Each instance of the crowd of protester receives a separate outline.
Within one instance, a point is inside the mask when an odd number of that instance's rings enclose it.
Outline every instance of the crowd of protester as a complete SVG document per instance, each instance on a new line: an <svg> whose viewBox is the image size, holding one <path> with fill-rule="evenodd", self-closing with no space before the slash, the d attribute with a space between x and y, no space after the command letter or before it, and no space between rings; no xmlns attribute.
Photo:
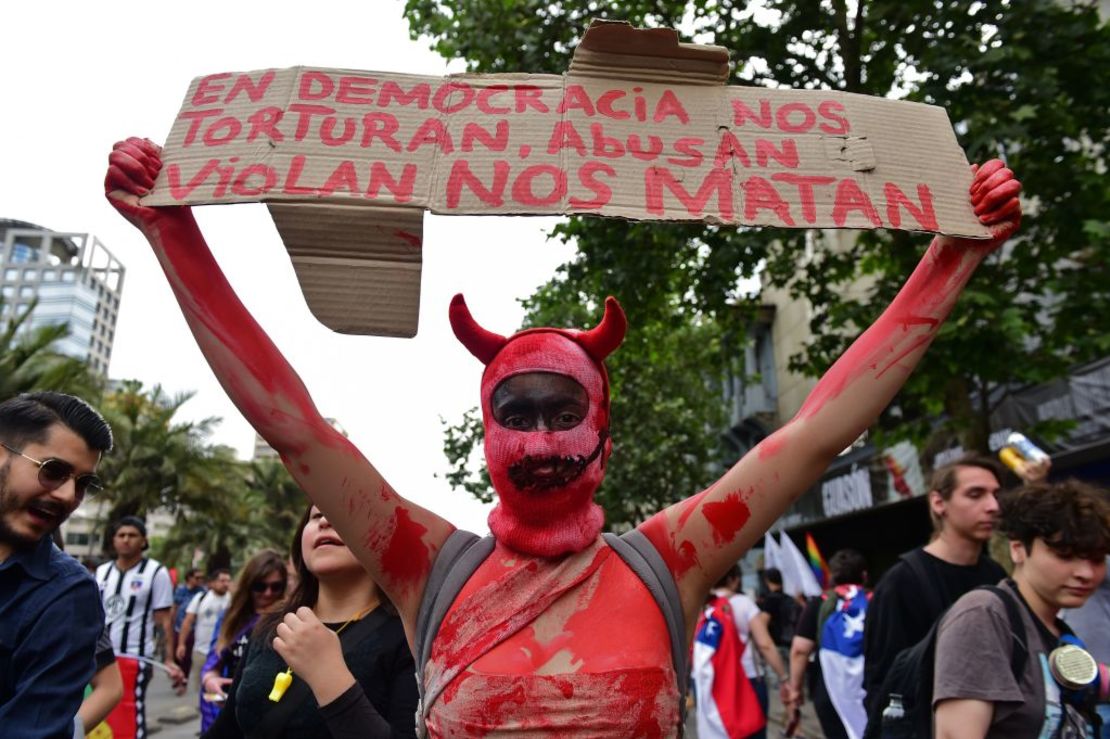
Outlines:
<svg viewBox="0 0 1110 739"><path fill-rule="evenodd" d="M756 728L747 723L729 724L729 716L767 712L766 672L780 673L778 656L768 657L758 635L762 631L775 643L789 642L788 676L781 677L782 736L801 737L800 710L807 701L812 705L822 736L831 739L883 738L1084 737L1110 739L1110 673L1110 492L1072 479L1046 483L1051 462L1021 466L1019 483L1004 490L1005 470L991 458L969 456L934 470L927 501L934 532L929 541L903 554L870 591L867 560L855 549L838 550L829 560L829 582L822 595L808 598L784 594L779 570L761 571L759 606L753 621L743 595L735 595L738 573L731 573L713 591L695 637L694 689L699 739L766 737L768 714ZM711 641L718 653L724 648L743 657L714 664L713 683L698 679L698 647ZM992 559L987 545L996 536L1008 542L1004 564ZM747 697L747 681L759 702ZM739 666L724 675L732 660ZM734 630L722 638L716 631Z"/></svg>
<svg viewBox="0 0 1110 739"><path fill-rule="evenodd" d="M179 694L189 693L199 709L203 737L414 736L417 695L413 662L397 612L318 509L307 507L285 554L267 549L249 556L234 579L227 568L182 571L175 589L173 571L149 556L145 520L128 515L110 523L111 558L90 571L63 552L58 527L86 497L102 487L94 471L101 454L112 448L111 431L101 416L81 399L58 393L30 393L0 403L0 669L0 737L65 739L89 735L141 739L149 734L146 715L154 670L164 673ZM281 674L292 684L282 695L269 694Z"/></svg>
<svg viewBox="0 0 1110 739"><path fill-rule="evenodd" d="M93 471L99 454L111 448L111 433L97 413L75 397L39 392L0 403L0 439L6 456L0 470L0 669L0 723L6 736L80 737L105 722L115 737L145 737L149 685L155 668L197 703L203 737L297 737L414 736L417 695L415 667L397 611L318 508L308 506L291 538L288 554L268 549L252 554L234 574L226 568L184 570L174 588L170 570L150 556L144 520L129 515L111 523L111 557L90 574L58 549L57 525L101 483ZM807 600L784 592L781 572L764 569L756 599L742 592L740 568L731 569L712 590L695 631L691 698L700 737L767 737L774 690L783 704L783 735L796 736L800 708L811 701L824 737L1110 737L1107 707L1110 619L1110 503L1106 491L1075 480L1046 483L1049 465L1029 469L1023 484L1004 491L1002 470L990 459L966 458L935 470L927 500L934 531L930 541L904 554L871 589L864 555L846 548L830 557L827 590ZM997 534L1008 540L1006 567L992 559L986 544ZM723 716L739 717L722 732Z"/></svg>

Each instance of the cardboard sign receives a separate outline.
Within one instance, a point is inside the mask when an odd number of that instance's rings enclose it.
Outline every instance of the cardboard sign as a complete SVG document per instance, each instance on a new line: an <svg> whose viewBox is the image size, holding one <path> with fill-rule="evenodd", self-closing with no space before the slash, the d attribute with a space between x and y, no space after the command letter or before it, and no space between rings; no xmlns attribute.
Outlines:
<svg viewBox="0 0 1110 739"><path fill-rule="evenodd" d="M639 220L695 221L777 227L892 228L983 238L988 234L968 205L969 168L943 108L845 93L727 86L727 53L721 48L679 44L674 31L640 31L623 24L601 23L587 31L567 75L470 75L445 78L303 67L210 75L194 80L165 145L163 170L145 205L167 205L269 201L312 309L324 323L339 331L413 335L418 297L422 212L427 209L440 214L588 214ZM368 293L379 297L378 305L364 305Z"/></svg>

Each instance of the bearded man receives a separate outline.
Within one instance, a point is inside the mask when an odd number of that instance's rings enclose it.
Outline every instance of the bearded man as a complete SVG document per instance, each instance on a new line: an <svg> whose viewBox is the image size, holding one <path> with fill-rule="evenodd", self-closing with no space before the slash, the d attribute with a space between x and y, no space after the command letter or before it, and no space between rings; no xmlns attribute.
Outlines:
<svg viewBox="0 0 1110 739"><path fill-rule="evenodd" d="M103 487L95 472L102 455L112 449L112 431L99 413L78 397L53 392L26 393L0 402L0 734L6 737L50 738L71 737L81 721L74 722L87 684L94 673L94 654L105 622L96 583L81 564L59 550L51 536L88 495L94 494Z"/></svg>
<svg viewBox="0 0 1110 739"><path fill-rule="evenodd" d="M433 643L425 675L427 730L434 736L554 735L563 736L675 736L679 731L678 693L666 620L643 581L600 535L604 517L593 499L611 452L608 383L603 361L622 341L626 321L615 300L609 299L601 325L589 332L536 328L505 338L479 327L457 296L450 307L453 327L466 346L486 365L481 384L486 460L500 500L488 519L496 544L453 600ZM109 201L147 236L203 353L232 400L273 448L396 605L411 643L430 570L455 528L443 518L399 496L360 452L321 417L300 379L238 299L211 255L188 207L150 208L139 205L161 167L160 149L148 140L133 138L115 145L104 184ZM823 377L797 415L747 455L711 487L660 512L637 528L663 560L681 603L687 641L710 588L826 468L832 459L874 422L918 362L978 264L1013 233L1020 219L1019 184L1001 162L992 161L977 170L969 196L981 220L992 228L993 239L979 241L937 237L894 302Z"/></svg>

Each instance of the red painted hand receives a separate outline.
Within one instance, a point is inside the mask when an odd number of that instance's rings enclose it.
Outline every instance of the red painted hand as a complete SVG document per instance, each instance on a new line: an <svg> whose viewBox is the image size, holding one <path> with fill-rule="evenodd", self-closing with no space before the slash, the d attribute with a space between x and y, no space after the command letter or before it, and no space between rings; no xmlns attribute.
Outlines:
<svg viewBox="0 0 1110 739"><path fill-rule="evenodd" d="M116 210L139 229L144 231L162 219L189 210L185 207L155 208L140 206L139 199L149 193L162 166L161 147L146 139L131 137L115 144L108 158L109 164L105 178L105 195Z"/></svg>
<svg viewBox="0 0 1110 739"><path fill-rule="evenodd" d="M1006 167L1002 161L995 159L981 165L972 165L974 177L970 190L971 203L975 213L983 224L989 227L993 237L987 242L976 242L976 246L985 246L992 251L1014 235L1021 221L1021 206L1018 196L1021 191L1021 184L1010 169Z"/></svg>

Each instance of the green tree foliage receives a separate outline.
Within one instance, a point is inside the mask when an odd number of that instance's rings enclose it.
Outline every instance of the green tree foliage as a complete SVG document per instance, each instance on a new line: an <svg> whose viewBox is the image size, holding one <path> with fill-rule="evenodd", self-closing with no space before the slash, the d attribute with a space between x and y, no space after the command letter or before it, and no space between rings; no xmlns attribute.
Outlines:
<svg viewBox="0 0 1110 739"><path fill-rule="evenodd" d="M21 311L15 312L5 321L0 322L0 399L10 398L20 393L41 390L64 392L90 398L99 397L100 382L83 361L57 352L54 346L70 332L66 324L56 324L29 328L30 315L37 304L37 298ZM0 315L4 314L4 301L0 297Z"/></svg>
<svg viewBox="0 0 1110 739"><path fill-rule="evenodd" d="M280 460L263 458L245 464L244 471L248 499L251 505L251 515L249 519L254 539L254 548L270 547L282 552L288 551L295 528L310 502L305 494L294 480Z"/></svg>
<svg viewBox="0 0 1110 739"><path fill-rule="evenodd" d="M210 444L208 439L218 419L209 418L198 422L181 422L174 419L191 394L168 396L158 385L146 390L137 381L127 381L106 397L101 407L116 436L116 449L101 462L100 473L106 483L104 524L126 515L147 516L157 509L174 515L173 527L154 553L168 564L191 566L195 550L203 552L205 569L237 566L254 552L267 546L286 552L296 524L308 501L279 460L239 461L230 447Z"/></svg>
<svg viewBox="0 0 1110 739"><path fill-rule="evenodd" d="M287 553L296 526L309 501L279 461L266 459L242 462L230 458L230 450L218 446L217 456L224 457L218 493L197 504L178 508L175 522L158 553L163 561L190 567L196 549L203 553L202 567L207 570L219 567L235 568L260 549L270 548Z"/></svg>
<svg viewBox="0 0 1110 739"><path fill-rule="evenodd" d="M427 38L444 57L465 59L471 72L562 72L591 18L603 16L645 27L682 27L687 38L732 49L735 67L731 84L843 90L945 106L971 162L1002 155L1025 184L1026 214L1020 237L983 265L933 347L877 429L924 440L941 416L968 448L985 448L990 389L1043 381L1110 350L1104 319L1110 298L1110 192L1103 159L1110 136L1110 27L1100 22L1094 2L967 0L939 3L928 0L766 0L762 2L626 0L605 3L480 0L407 0L406 11L413 36ZM882 310L919 259L928 239L901 233L867 232L848 251L829 250L824 232L630 224L572 217L554 236L577 243L578 255L528 301L529 321L562 317L569 322L611 291L629 306L634 346L617 352L612 369L616 398L614 435L636 433L644 437L625 437L615 462L642 471L666 449L674 455L660 467L678 467L714 448L721 416L710 411L714 371L729 364L714 347L736 356L743 322L754 305L736 287L762 265L762 281L811 304L813 338L789 366L796 371L818 376ZM671 412L702 417L704 428L673 445L651 444L652 432L619 424L645 424L667 440L675 427ZM448 433L448 452L459 473L476 443L473 422ZM643 511L658 497L686 495L713 472L674 480L675 489L649 493ZM635 499L655 480L631 473L618 489ZM873 286L857 300L845 288L863 277ZM637 334L662 342L638 356ZM469 475L469 488L481 487L482 479ZM674 363L669 371L654 363Z"/></svg>
<svg viewBox="0 0 1110 739"><path fill-rule="evenodd" d="M176 521L166 538L155 543L156 555L171 565L191 566L194 550L204 551L206 568L230 567L264 546L284 550L308 499L277 460L239 461L231 448L210 444L208 439L218 420L212 418L193 423L175 421L175 416L192 394L169 396L158 386L147 389L138 381L126 381L102 396L103 382L81 360L58 353L54 346L69 333L65 324L27 328L35 302L0 325L0 399L35 390L53 390L82 396L100 410L112 426L116 448L100 462L99 473L107 485L103 495L101 531L105 551L109 551L106 524L125 515L146 516L156 510L169 511Z"/></svg>
<svg viewBox="0 0 1110 739"><path fill-rule="evenodd" d="M106 395L100 407L112 427L116 442L115 450L103 459L99 471L106 484L103 523L107 524L125 515L147 516L156 510L171 513L176 522L157 553L172 563L190 564L194 548L201 548L209 558L209 567L228 566L250 539L249 519L258 509L249 498L243 467L230 448L207 442L218 419L210 418L197 422L179 422L174 417L192 394L167 395L158 385L146 390L139 381L125 381L114 391ZM104 549L110 551L107 529L104 531Z"/></svg>

